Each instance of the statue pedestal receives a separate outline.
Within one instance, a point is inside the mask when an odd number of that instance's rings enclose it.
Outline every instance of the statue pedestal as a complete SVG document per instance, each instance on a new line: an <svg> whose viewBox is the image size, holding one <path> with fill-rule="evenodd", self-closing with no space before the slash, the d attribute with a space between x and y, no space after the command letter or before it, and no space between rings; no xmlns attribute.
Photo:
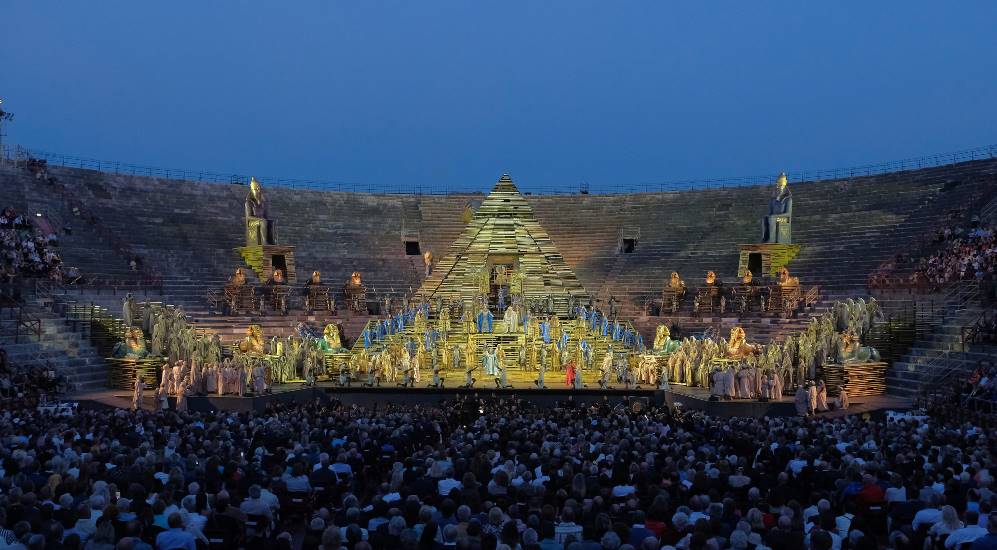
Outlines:
<svg viewBox="0 0 997 550"><path fill-rule="evenodd" d="M829 395L837 396L839 387L844 386L849 398L883 395L886 389L885 382L887 363L880 361L869 361L865 362L853 362L842 364L824 364L821 373L827 384Z"/></svg>
<svg viewBox="0 0 997 550"><path fill-rule="evenodd" d="M294 246L284 245L255 245L235 248L245 262L257 275L261 282L270 278L274 270L278 268L283 269L287 282L293 284L297 283L294 259Z"/></svg>
<svg viewBox="0 0 997 550"><path fill-rule="evenodd" d="M744 244L739 246L740 255L739 260L738 277L742 277L746 271L750 269L754 275L773 277L777 274L778 270L787 264L798 255L801 246L793 244Z"/></svg>

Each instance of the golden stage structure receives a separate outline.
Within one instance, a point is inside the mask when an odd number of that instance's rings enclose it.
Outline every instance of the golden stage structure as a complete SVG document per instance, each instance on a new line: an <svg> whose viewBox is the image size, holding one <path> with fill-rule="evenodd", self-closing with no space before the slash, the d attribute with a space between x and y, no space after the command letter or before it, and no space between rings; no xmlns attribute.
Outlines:
<svg viewBox="0 0 997 550"><path fill-rule="evenodd" d="M609 363L623 374L629 367L628 355L643 347L643 340L633 326L619 319L606 318L604 313L584 308L591 298L534 215L533 209L508 175L503 175L468 221L467 226L442 257L433 261L432 270L412 298L408 311L396 311L382 319L369 322L353 346L351 363L360 369L381 368L382 385L415 384L424 387L444 375L447 387L461 386L474 377L482 386L507 385L524 388L543 378L545 387L566 387L569 362L582 374L581 384L594 386L600 378L600 366L611 352ZM356 379L365 380L367 372L353 372Z"/></svg>
<svg viewBox="0 0 997 550"><path fill-rule="evenodd" d="M561 317L569 317L571 304L577 301L588 300L589 296L535 216L531 207L508 175L503 175L473 215L466 228L451 246L444 257L436 261L431 274L425 280L415 296L431 303L438 301L471 303L482 294L494 295L498 287L507 286L512 297L519 296L530 306L553 301L554 311Z"/></svg>

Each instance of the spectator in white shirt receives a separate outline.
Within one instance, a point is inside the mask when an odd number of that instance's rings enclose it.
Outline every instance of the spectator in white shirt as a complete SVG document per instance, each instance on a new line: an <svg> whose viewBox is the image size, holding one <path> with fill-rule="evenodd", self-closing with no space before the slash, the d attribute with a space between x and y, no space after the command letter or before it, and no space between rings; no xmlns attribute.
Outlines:
<svg viewBox="0 0 997 550"><path fill-rule="evenodd" d="M943 535L947 535L958 529L963 528L963 524L959 519L956 510L951 505L946 505L941 510L941 519L932 525L929 531L929 535L935 537L939 537Z"/></svg>
<svg viewBox="0 0 997 550"><path fill-rule="evenodd" d="M979 538L987 534L987 529L978 524L980 517L978 512L974 511L967 511L965 514L965 527L957 529L951 532L945 542L945 548L959 548L961 544L974 541Z"/></svg>
<svg viewBox="0 0 997 550"><path fill-rule="evenodd" d="M927 507L917 512L912 521L912 528L916 531L923 526L931 526L942 519L941 502L941 496L934 492L930 497L930 507Z"/></svg>
<svg viewBox="0 0 997 550"><path fill-rule="evenodd" d="M437 481L438 492L440 496L448 496L453 489L462 489L463 487L462 483L454 479L453 474L454 473L452 468L448 468L445 475L446 477Z"/></svg>
<svg viewBox="0 0 997 550"><path fill-rule="evenodd" d="M309 479L305 472L304 464L300 462L296 462L292 468L292 471L288 474L284 474L283 480L289 492L307 492L311 491L311 487Z"/></svg>
<svg viewBox="0 0 997 550"><path fill-rule="evenodd" d="M273 518L271 507L266 501L262 499L262 488L258 485L252 485L248 491L248 497L241 503L239 507L241 511L248 515L262 516L267 518L268 522L272 522Z"/></svg>

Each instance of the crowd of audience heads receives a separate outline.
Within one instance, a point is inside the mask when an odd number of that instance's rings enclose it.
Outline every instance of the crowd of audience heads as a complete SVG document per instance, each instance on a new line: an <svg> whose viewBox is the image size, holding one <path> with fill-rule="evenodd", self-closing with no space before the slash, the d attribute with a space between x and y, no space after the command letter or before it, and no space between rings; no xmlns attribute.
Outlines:
<svg viewBox="0 0 997 550"><path fill-rule="evenodd" d="M870 276L869 286L883 288L893 286L908 286L938 288L955 281L966 280L984 281L992 286L997 268L997 238L993 225L981 224L975 216L968 226L954 224L937 230L931 246L935 248L934 252L916 260L907 253L899 253ZM897 279L893 272L910 269L910 274Z"/></svg>
<svg viewBox="0 0 997 550"><path fill-rule="evenodd" d="M61 392L65 387L65 379L55 371L53 367L40 365L26 366L18 365L11 362L5 349L0 348L0 410L16 410L36 406L47 401Z"/></svg>
<svg viewBox="0 0 997 550"><path fill-rule="evenodd" d="M0 214L0 275L0 282L10 282L19 277L46 277L58 280L62 280L62 262L56 250L58 242L57 236L44 219L33 219L18 213L11 207L7 207Z"/></svg>
<svg viewBox="0 0 997 550"><path fill-rule="evenodd" d="M273 408L265 412L159 413L98 408L60 417L27 408L5 411L0 428L0 545L17 548L99 549L108 548L289 548L345 550L476 550L843 549L993 548L997 541L992 428L933 417L749 418L723 419L662 408L568 402L539 408L517 399L466 399L431 406L391 405L373 409L318 402Z"/></svg>

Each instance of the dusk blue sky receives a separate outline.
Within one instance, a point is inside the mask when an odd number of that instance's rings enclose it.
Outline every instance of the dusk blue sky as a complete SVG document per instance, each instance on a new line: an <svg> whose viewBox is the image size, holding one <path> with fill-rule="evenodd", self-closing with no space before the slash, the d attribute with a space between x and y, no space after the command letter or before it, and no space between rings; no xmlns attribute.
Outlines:
<svg viewBox="0 0 997 550"><path fill-rule="evenodd" d="M822 2L527 1L368 1L294 0L282 1L61 2L13 0L0 3L0 96L16 117L6 140L46 151L147 165L330 180L409 189L417 186L486 189L505 171L523 187L576 186L586 180L595 189L649 182L776 173L786 170L844 167L997 144L997 1Z"/></svg>

